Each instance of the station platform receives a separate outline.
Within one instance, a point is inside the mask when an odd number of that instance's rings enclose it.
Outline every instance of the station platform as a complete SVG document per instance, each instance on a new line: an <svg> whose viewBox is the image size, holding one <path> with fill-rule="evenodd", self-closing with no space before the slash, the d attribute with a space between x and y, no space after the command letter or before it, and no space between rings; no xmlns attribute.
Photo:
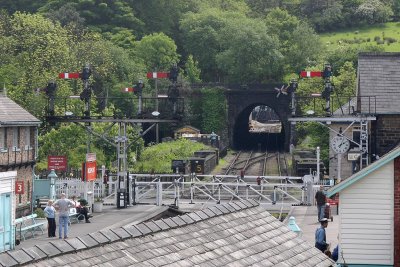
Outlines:
<svg viewBox="0 0 400 267"><path fill-rule="evenodd" d="M90 219L91 223L85 223L84 220L79 223L74 223L69 226L68 233L68 237L71 238L80 236L106 229L111 229L125 226L126 225L131 225L146 221L161 215L168 210L169 206L141 205L136 205L134 206L129 206L126 208L118 209L114 206L103 206L102 212L98 213L92 213L93 217ZM16 250L23 248L27 248L58 239L58 228L59 230L58 218L56 218L56 237L49 238L47 234L47 228L43 235L37 234L33 238L29 237L25 240L21 240L20 244L15 247Z"/></svg>

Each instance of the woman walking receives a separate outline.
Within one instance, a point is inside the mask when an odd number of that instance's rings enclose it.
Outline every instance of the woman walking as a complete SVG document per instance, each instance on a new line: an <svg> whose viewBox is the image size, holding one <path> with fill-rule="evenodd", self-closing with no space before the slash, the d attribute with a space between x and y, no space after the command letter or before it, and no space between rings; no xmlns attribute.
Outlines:
<svg viewBox="0 0 400 267"><path fill-rule="evenodd" d="M48 237L54 237L56 236L55 234L56 230L55 213L56 211L52 204L53 204L53 200L49 200L46 207L45 207L44 211L47 216L48 226Z"/></svg>

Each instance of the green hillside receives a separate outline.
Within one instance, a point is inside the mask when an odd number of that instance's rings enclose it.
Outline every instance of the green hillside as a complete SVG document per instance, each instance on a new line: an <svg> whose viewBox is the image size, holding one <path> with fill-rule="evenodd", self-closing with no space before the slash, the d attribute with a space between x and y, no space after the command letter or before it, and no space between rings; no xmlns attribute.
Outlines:
<svg viewBox="0 0 400 267"><path fill-rule="evenodd" d="M382 25L367 26L350 29L341 31L328 33L320 35L322 42L329 50L334 50L338 46L343 44L347 44L355 46L364 45L378 45L384 48L385 52L400 52L400 22L389 22L391 23L380 24Z"/></svg>

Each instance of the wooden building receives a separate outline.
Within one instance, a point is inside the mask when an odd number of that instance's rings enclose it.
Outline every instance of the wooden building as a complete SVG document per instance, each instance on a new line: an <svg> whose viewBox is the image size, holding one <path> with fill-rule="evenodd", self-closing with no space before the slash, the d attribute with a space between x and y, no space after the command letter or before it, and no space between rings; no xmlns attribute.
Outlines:
<svg viewBox="0 0 400 267"><path fill-rule="evenodd" d="M389 266L400 267L400 147L398 147L370 165L328 190L327 195L330 198L339 192L339 241L340 255L338 263L346 263L347 267L358 266Z"/></svg>

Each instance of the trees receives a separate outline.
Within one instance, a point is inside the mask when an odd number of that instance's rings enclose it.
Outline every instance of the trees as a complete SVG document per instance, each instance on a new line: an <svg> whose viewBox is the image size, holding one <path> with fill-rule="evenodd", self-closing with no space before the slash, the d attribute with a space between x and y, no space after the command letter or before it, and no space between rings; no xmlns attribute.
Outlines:
<svg viewBox="0 0 400 267"><path fill-rule="evenodd" d="M213 9L207 9L196 14L190 13L185 16L181 23L181 29L186 40L185 45L186 50L191 52L202 70L202 78L205 80L246 83L267 81L273 78L279 79L282 75L280 69L282 56L278 49L280 42L267 34L267 29L263 21L256 19L247 18L244 14L236 12L224 11Z"/></svg>
<svg viewBox="0 0 400 267"><path fill-rule="evenodd" d="M163 33L155 33L146 36L136 43L135 49L135 53L138 57L142 59L148 71L158 70L161 71L165 70L169 70L171 66L179 61L179 56L177 53L177 47L174 41L169 37Z"/></svg>
<svg viewBox="0 0 400 267"><path fill-rule="evenodd" d="M320 57L321 51L321 44L318 36L310 26L305 22L303 22L291 15L285 10L276 8L269 13L265 19L268 33L277 37L280 44L279 50L284 57L283 61L284 63L284 72L297 72L313 63Z"/></svg>

